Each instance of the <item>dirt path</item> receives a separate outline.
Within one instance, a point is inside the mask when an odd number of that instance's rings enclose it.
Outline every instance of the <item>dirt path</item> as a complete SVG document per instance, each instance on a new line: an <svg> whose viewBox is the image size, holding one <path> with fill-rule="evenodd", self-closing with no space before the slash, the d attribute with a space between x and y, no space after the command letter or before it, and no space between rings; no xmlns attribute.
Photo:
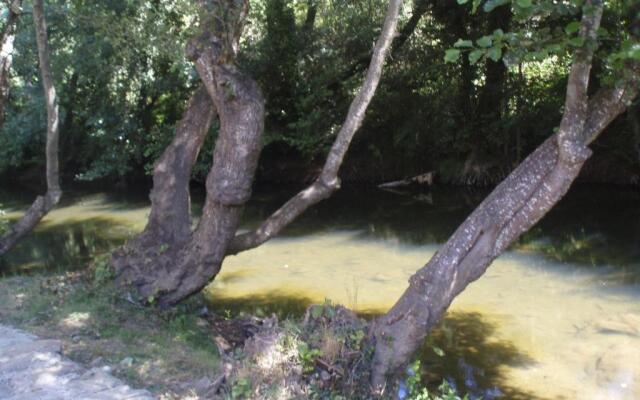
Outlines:
<svg viewBox="0 0 640 400"><path fill-rule="evenodd" d="M0 325L0 399L11 400L80 400L153 400L153 396L145 390L133 390L103 368L87 369L78 364L67 359L61 355L61 342L56 340L43 340L19 330Z"/></svg>

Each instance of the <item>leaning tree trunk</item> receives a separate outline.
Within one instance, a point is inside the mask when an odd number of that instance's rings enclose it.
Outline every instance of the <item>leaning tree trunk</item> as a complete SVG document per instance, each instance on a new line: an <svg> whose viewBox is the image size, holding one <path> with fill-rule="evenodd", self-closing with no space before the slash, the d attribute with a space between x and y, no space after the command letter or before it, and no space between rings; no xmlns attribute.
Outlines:
<svg viewBox="0 0 640 400"><path fill-rule="evenodd" d="M258 246L275 235L309 207L327 197L339 187L338 171L353 137L360 125L380 79L385 58L393 38L402 0L391 0L382 33L374 49L374 54L362 88L352 103L345 121L330 152L322 172L314 184L288 202L257 230L246 234L235 236L243 206L249 198L259 153L264 111L262 96L254 81L237 70L233 63L242 21L247 8L225 8L217 2L213 3L213 16L202 35L188 46L189 56L194 61L202 81L219 114L221 128L214 154L214 164L207 180L207 194L202 217L196 230L190 236L182 223L165 221L163 215L168 214L174 219L177 214L180 220L188 220L188 190L186 178L182 184L184 195L179 197L181 206L175 207L172 199L177 188L168 186L167 181L176 182L178 174L188 177L193 163L172 163L160 161L155 168L151 218L144 233L114 254L112 260L120 285L130 285L141 299L152 300L163 306L172 305L200 290L215 278L226 255ZM226 18L215 18L216 12L225 14ZM231 43L227 42L229 37L235 38ZM171 147L176 147L176 140Z"/></svg>
<svg viewBox="0 0 640 400"><path fill-rule="evenodd" d="M239 40L248 8L248 1L229 2L201 0L200 4L203 12L203 33L189 43L188 52L219 115L220 129L214 152L214 162L207 179L207 196L200 221L194 233L171 231L166 234L174 238L186 237L184 244L169 252L164 257L141 260L138 264L120 263L116 254L114 261L119 283L133 286L137 294L144 299L153 300L162 306L172 305L203 288L219 271L228 244L236 232L243 207L250 197L252 184L259 157L264 116L264 100L256 82L238 70L234 63ZM184 165L175 167L185 170Z"/></svg>
<svg viewBox="0 0 640 400"><path fill-rule="evenodd" d="M47 213L58 203L62 193L59 182L58 150L59 132L58 128L59 122L57 97L50 68L48 40L42 0L34 0L33 13L42 83L44 91L47 113L46 167L47 193L43 196L38 196L22 218L10 228L8 232L0 240L0 256L8 251L25 235L30 232Z"/></svg>
<svg viewBox="0 0 640 400"><path fill-rule="evenodd" d="M0 126L3 126L6 111L6 107L9 95L10 87L9 78L13 59L12 55L14 46L16 26L18 21L20 7L23 0L17 0L10 3L8 7L8 14L6 22L0 38Z"/></svg>
<svg viewBox="0 0 640 400"><path fill-rule="evenodd" d="M558 132L546 141L526 159L482 202L431 260L410 279L408 288L388 313L376 320L371 329L376 344L372 373L372 384L377 391L382 391L389 376L400 371L408 362L429 332L439 321L455 297L484 273L493 260L506 250L509 245L541 219L565 194L591 152L587 147L615 117L624 111L629 101L637 94L639 76L636 65L625 86L612 89L602 89L588 101L587 90L593 47L589 47L576 52L569 78L563 119ZM602 10L602 3L598 0L592 0L596 12L584 14L581 33L589 43L594 42Z"/></svg>

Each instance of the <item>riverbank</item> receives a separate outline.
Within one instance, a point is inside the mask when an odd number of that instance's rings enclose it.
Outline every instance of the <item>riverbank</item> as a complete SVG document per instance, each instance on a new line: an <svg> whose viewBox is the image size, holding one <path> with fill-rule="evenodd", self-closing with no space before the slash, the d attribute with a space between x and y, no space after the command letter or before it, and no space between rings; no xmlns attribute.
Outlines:
<svg viewBox="0 0 640 400"><path fill-rule="evenodd" d="M217 315L208 310L202 298L198 296L172 310L144 308L114 289L104 260L96 262L86 271L32 276L17 276L0 279L0 323L20 328L43 339L43 343L55 344L55 350L48 351L72 359L75 370L108 371L131 386L147 389L157 398L164 400L183 399L347 399L367 398L368 367L371 354L366 337L367 322L346 308L327 303L310 307L303 317L279 319L275 313L263 318L226 309L223 315ZM438 400L439 396L429 394L420 381L419 364L413 364L410 377L403 385L404 399ZM446 383L439 390L453 400L460 399Z"/></svg>

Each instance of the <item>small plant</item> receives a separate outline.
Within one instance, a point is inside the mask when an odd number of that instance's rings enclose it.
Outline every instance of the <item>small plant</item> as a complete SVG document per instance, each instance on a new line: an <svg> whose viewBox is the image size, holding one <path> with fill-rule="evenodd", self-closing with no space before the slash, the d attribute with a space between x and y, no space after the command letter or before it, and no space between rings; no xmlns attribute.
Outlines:
<svg viewBox="0 0 640 400"><path fill-rule="evenodd" d="M251 397L252 386L250 380L247 378L240 378L233 383L231 390L231 399L246 399Z"/></svg>
<svg viewBox="0 0 640 400"><path fill-rule="evenodd" d="M315 366L316 359L322 354L320 350L312 348L305 342L301 341L298 345L298 355L302 366L303 372L308 373L313 371Z"/></svg>
<svg viewBox="0 0 640 400"><path fill-rule="evenodd" d="M115 278L115 272L111 266L107 257L103 257L98 259L94 263L94 275L93 280L95 285L100 285L112 280Z"/></svg>
<svg viewBox="0 0 640 400"><path fill-rule="evenodd" d="M405 381L400 383L397 397L402 400L468 400L468 395L461 397L453 387L445 379L443 382L438 388L438 393L432 393L426 388L421 385L421 365L419 360L416 361L407 368L407 377Z"/></svg>
<svg viewBox="0 0 640 400"><path fill-rule="evenodd" d="M6 212L1 208L2 206L0 203L0 235L3 235L9 228L9 223L7 219L5 218Z"/></svg>

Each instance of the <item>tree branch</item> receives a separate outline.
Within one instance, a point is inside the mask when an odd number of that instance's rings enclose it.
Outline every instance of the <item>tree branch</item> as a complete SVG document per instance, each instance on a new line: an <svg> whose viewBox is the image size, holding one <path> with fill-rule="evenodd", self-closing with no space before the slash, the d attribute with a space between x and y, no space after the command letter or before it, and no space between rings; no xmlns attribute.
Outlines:
<svg viewBox="0 0 640 400"><path fill-rule="evenodd" d="M341 186L337 175L345 155L356 132L361 125L367 108L375 92L380 80L384 63L396 30L399 12L403 0L390 0L382 31L376 43L365 80L358 94L352 102L345 120L339 133L328 155L324 166L319 176L313 184L292 198L273 214L265 220L257 230L236 236L227 249L227 254L236 254L242 251L259 246L277 234L309 207L328 197Z"/></svg>
<svg viewBox="0 0 640 400"><path fill-rule="evenodd" d="M586 156L583 150L585 146L582 136L587 115L588 97L587 93L592 62L594 52L597 46L597 29L599 28L603 10L602 0L587 0L584 5L580 31L580 37L584 40L584 44L574 52L574 57L568 79L563 118L561 122L558 134L558 142L561 160L572 163L578 162Z"/></svg>
<svg viewBox="0 0 640 400"><path fill-rule="evenodd" d="M62 193L59 181L58 151L59 129L58 102L50 68L48 40L44 13L43 0L35 0L33 4L33 17L36 34L36 38L42 83L44 90L47 114L46 167L47 193L43 196L38 196L32 205L20 220L12 226L7 234L0 239L0 256L12 248L23 236L30 232L47 213L58 203Z"/></svg>

